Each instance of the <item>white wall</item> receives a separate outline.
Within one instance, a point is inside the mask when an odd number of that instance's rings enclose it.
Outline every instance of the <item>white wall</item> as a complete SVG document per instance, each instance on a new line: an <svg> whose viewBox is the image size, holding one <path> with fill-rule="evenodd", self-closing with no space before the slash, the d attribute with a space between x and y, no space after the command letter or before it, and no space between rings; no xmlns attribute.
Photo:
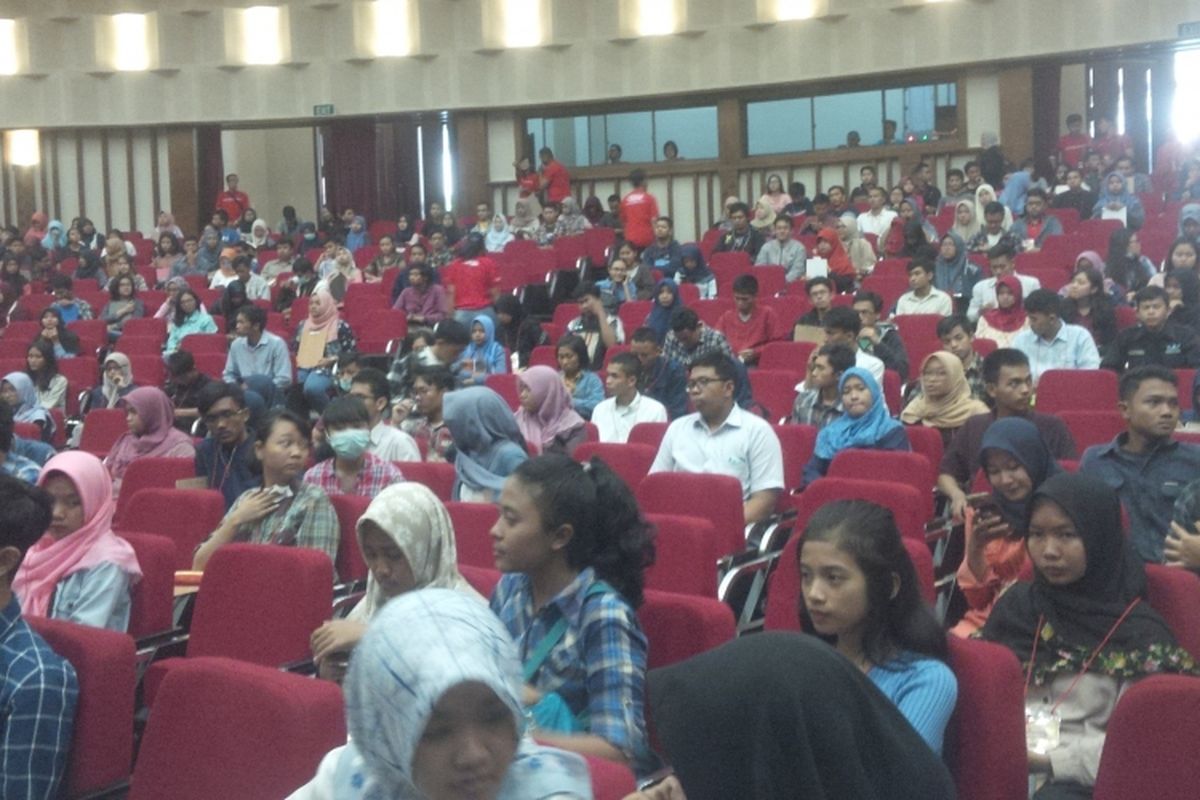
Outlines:
<svg viewBox="0 0 1200 800"><path fill-rule="evenodd" d="M316 219L316 179L313 146L313 129L309 127L291 128L239 129L221 131L224 172L239 174L239 187L248 194L257 213L274 229L282 218L282 206L293 205L302 220Z"/></svg>
<svg viewBox="0 0 1200 800"><path fill-rule="evenodd" d="M1000 134L1000 111L998 78L995 72L980 72L968 72L965 82L965 96L967 120L967 131L966 142L969 146L978 147L983 132Z"/></svg>

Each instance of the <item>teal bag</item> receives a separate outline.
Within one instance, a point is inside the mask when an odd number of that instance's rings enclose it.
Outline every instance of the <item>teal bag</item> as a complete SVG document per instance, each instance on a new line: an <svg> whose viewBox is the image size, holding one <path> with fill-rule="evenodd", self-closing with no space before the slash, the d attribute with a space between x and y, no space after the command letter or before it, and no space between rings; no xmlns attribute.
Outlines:
<svg viewBox="0 0 1200 800"><path fill-rule="evenodd" d="M579 716L573 714L565 700L557 693L551 692L543 695L535 705L526 708L526 713L532 720L536 728L563 733L574 733L588 731L588 714L585 709ZM540 668L551 651L561 640L567 630L567 620L561 617L542 639L523 665L523 675L525 683L529 684ZM610 586L602 581L595 581L585 593L585 599L611 590Z"/></svg>

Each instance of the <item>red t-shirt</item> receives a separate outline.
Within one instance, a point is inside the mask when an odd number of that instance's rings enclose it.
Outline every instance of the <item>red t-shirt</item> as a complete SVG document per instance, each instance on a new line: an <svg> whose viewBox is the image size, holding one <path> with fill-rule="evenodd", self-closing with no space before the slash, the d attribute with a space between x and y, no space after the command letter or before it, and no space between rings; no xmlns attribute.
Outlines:
<svg viewBox="0 0 1200 800"><path fill-rule="evenodd" d="M774 308L759 306L747 321L742 321L737 310L733 309L724 312L718 321L716 329L725 336L735 354L748 350L760 351L765 344L779 337L780 327Z"/></svg>
<svg viewBox="0 0 1200 800"><path fill-rule="evenodd" d="M228 219L232 222L238 222L246 209L251 207L248 195L241 191L227 191L222 192L217 198L216 209L223 210L228 215Z"/></svg>
<svg viewBox="0 0 1200 800"><path fill-rule="evenodd" d="M498 285L499 279L495 264L488 256L475 259L465 260L457 259L441 270L442 285L454 288L454 304L456 310L473 310L485 308L492 303L491 290Z"/></svg>
<svg viewBox="0 0 1200 800"><path fill-rule="evenodd" d="M1064 163L1071 167L1079 167L1092 143L1091 137L1084 133L1075 135L1069 134L1061 136L1058 144L1058 148L1063 158Z"/></svg>
<svg viewBox="0 0 1200 800"><path fill-rule="evenodd" d="M654 220L660 215L656 199L643 189L634 189L621 200L619 213L626 239L641 249L652 243L655 239L653 228Z"/></svg>
<svg viewBox="0 0 1200 800"><path fill-rule="evenodd" d="M559 162L552 160L542 168L542 176L546 183L546 194L548 202L560 202L570 195L569 175L565 167Z"/></svg>

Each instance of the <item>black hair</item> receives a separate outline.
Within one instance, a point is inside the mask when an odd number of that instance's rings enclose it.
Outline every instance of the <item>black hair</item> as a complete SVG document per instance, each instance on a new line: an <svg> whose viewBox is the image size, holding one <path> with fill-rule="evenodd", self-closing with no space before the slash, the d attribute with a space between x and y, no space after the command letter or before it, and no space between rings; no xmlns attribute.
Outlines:
<svg viewBox="0 0 1200 800"><path fill-rule="evenodd" d="M803 197L807 192L806 185L802 182L794 181L789 184L788 191L789 195L793 197L799 196Z"/></svg>
<svg viewBox="0 0 1200 800"><path fill-rule="evenodd" d="M239 409L247 408L244 390L240 386L222 381L211 381L197 394L197 408L201 417L206 416L211 408L220 401L227 398L232 400Z"/></svg>
<svg viewBox="0 0 1200 800"><path fill-rule="evenodd" d="M607 202L620 201L620 194L611 194L606 198Z"/></svg>
<svg viewBox="0 0 1200 800"><path fill-rule="evenodd" d="M578 300L589 297L601 298L601 291L597 285L591 281L583 281L578 286L572 296L574 300Z"/></svg>
<svg viewBox="0 0 1200 800"><path fill-rule="evenodd" d="M864 170L869 170L873 173L877 174L877 170L875 166L871 165L864 165L860 167L860 177Z"/></svg>
<svg viewBox="0 0 1200 800"><path fill-rule="evenodd" d="M1005 211L1005 206L997 201L993 200L986 204L984 208L984 217L996 214L1003 215Z"/></svg>
<svg viewBox="0 0 1200 800"><path fill-rule="evenodd" d="M788 228L792 228L794 224L793 219L787 214L780 214L776 216L773 224L781 223L786 224Z"/></svg>
<svg viewBox="0 0 1200 800"><path fill-rule="evenodd" d="M699 368L712 368L721 381L737 382L737 370L732 359L718 351L711 351L696 358L689 367L689 371Z"/></svg>
<svg viewBox="0 0 1200 800"><path fill-rule="evenodd" d="M1016 252L1012 245L1005 242L1001 242L988 249L986 256L990 260L1000 258L1005 258L1010 259L1015 258Z"/></svg>
<svg viewBox="0 0 1200 800"><path fill-rule="evenodd" d="M581 372L591 368L587 345L583 338L575 334L566 334L559 339L555 346L556 354L559 349L567 348L576 354L579 361L579 368Z"/></svg>
<svg viewBox="0 0 1200 800"><path fill-rule="evenodd" d="M1067 115L1066 122L1069 126L1073 122L1077 122L1082 123L1083 121L1081 114L1077 113L1072 113Z"/></svg>
<svg viewBox="0 0 1200 800"><path fill-rule="evenodd" d="M182 300L185 295L191 295L195 301L196 305L196 311L199 311L202 304L200 298L192 288L182 288L176 297L174 315L174 322L176 326L181 326L184 322L186 318L182 305Z"/></svg>
<svg viewBox="0 0 1200 800"><path fill-rule="evenodd" d="M996 349L984 357L982 364L982 376L985 384L994 384L998 382L1001 370L1005 367L1030 367L1030 361L1023 351L1009 347Z"/></svg>
<svg viewBox="0 0 1200 800"><path fill-rule="evenodd" d="M842 343L831 343L823 345L816 351L818 356L826 357L835 373L839 374L856 365L856 352L849 346Z"/></svg>
<svg viewBox="0 0 1200 800"><path fill-rule="evenodd" d="M1105 269L1105 275L1127 291L1135 291L1146 285L1147 279L1139 263L1127 255L1130 241L1134 233L1127 228L1121 227L1113 231L1110 236Z"/></svg>
<svg viewBox="0 0 1200 800"><path fill-rule="evenodd" d="M451 391L455 388L455 376L447 366L425 365L414 369L412 373L414 382L419 379L442 392Z"/></svg>
<svg viewBox="0 0 1200 800"><path fill-rule="evenodd" d="M919 268L931 273L934 273L934 265L929 263L927 259L919 258L912 258L906 266L906 272L910 273L914 270Z"/></svg>
<svg viewBox="0 0 1200 800"><path fill-rule="evenodd" d="M669 216L664 215L660 215L654 219L655 222L662 221L666 223L669 227L673 228L674 226L673 219Z"/></svg>
<svg viewBox="0 0 1200 800"><path fill-rule="evenodd" d="M1039 187L1032 187L1027 191L1026 198L1035 197L1039 197L1043 200L1047 200L1047 193Z"/></svg>
<svg viewBox="0 0 1200 800"><path fill-rule="evenodd" d="M905 651L946 661L949 655L946 634L922 600L915 569L902 540L893 515L889 509L864 500L841 500L824 505L814 513L804 531L804 542L829 542L852 557L866 579L867 613L862 623L861 652L873 665L884 665ZM812 624L801 594L799 611L805 628L812 630ZM802 549L797 551L797 568L801 561ZM820 637L833 644L831 637Z"/></svg>
<svg viewBox="0 0 1200 800"><path fill-rule="evenodd" d="M1169 305L1169 295L1163 286L1145 286L1136 292L1134 296L1134 307L1136 308L1144 302L1148 302L1160 300L1165 304Z"/></svg>
<svg viewBox="0 0 1200 800"><path fill-rule="evenodd" d="M171 376L176 377L180 376L195 369L195 365L194 358L190 352L180 349L167 356L166 363L169 372Z"/></svg>
<svg viewBox="0 0 1200 800"><path fill-rule="evenodd" d="M608 365L615 366L621 370L625 374L633 377L637 383L641 383L642 371L640 359L636 356L629 352L622 352L613 356Z"/></svg>
<svg viewBox="0 0 1200 800"><path fill-rule="evenodd" d="M847 193L844 187L840 185L831 185L827 191L827 194L832 193L835 189L839 191L844 195Z"/></svg>
<svg viewBox="0 0 1200 800"><path fill-rule="evenodd" d="M239 255L234 258L231 263L232 268L236 271L239 267L243 266L248 269L252 269L252 262L249 256L245 255Z"/></svg>
<svg viewBox="0 0 1200 800"><path fill-rule="evenodd" d="M314 269L312 262L304 256L299 256L293 261L291 270L294 275L311 273Z"/></svg>
<svg viewBox="0 0 1200 800"><path fill-rule="evenodd" d="M470 333L466 326L456 320L448 319L437 323L434 332L433 342L442 341L452 345L466 347L470 342Z"/></svg>
<svg viewBox="0 0 1200 800"><path fill-rule="evenodd" d="M670 327L673 333L684 330L694 330L698 328L701 322L698 316L694 310L686 307L681 307L673 310L670 321Z"/></svg>
<svg viewBox="0 0 1200 800"><path fill-rule="evenodd" d="M50 276L49 283L49 287L51 291L60 290L67 290L69 291L73 289L73 281L69 275L62 273L55 273Z"/></svg>
<svg viewBox="0 0 1200 800"><path fill-rule="evenodd" d="M833 283L828 277L820 276L806 280L804 289L806 295L811 293L812 289L818 286L824 286L832 292L834 291Z"/></svg>
<svg viewBox="0 0 1200 800"><path fill-rule="evenodd" d="M370 418L366 406L360 398L347 395L333 399L320 416L325 429L345 427L370 427Z"/></svg>
<svg viewBox="0 0 1200 800"><path fill-rule="evenodd" d="M745 202L739 201L734 203L729 204L727 210L730 216L739 211L749 216L749 207Z"/></svg>
<svg viewBox="0 0 1200 800"><path fill-rule="evenodd" d="M281 423L288 423L294 425L300 433L302 439L306 444L310 441L311 429L307 420L291 410L285 409L276 409L268 412L261 429L257 433L256 442L264 444L269 439L275 426Z"/></svg>
<svg viewBox="0 0 1200 800"><path fill-rule="evenodd" d="M661 345L658 335L654 329L646 326L636 328L632 335L630 341L634 343L639 342L649 342L653 343L657 346Z"/></svg>
<svg viewBox="0 0 1200 800"><path fill-rule="evenodd" d="M427 285L432 285L435 277L433 267L427 263L416 263L405 266L408 272L415 270L419 272Z"/></svg>
<svg viewBox="0 0 1200 800"><path fill-rule="evenodd" d="M1024 306L1027 313L1051 313L1061 316L1062 310L1061 300L1057 294L1045 289L1037 289L1029 294L1025 299Z"/></svg>
<svg viewBox="0 0 1200 800"><path fill-rule="evenodd" d="M53 502L47 492L39 487L33 486L5 473L0 473L0 547L15 547L22 555L44 535L51 523ZM6 577L6 582L11 582L15 570Z"/></svg>
<svg viewBox="0 0 1200 800"><path fill-rule="evenodd" d="M543 147L539 149L539 156L543 155L547 155L553 158L553 151L548 147Z"/></svg>
<svg viewBox="0 0 1200 800"><path fill-rule="evenodd" d="M384 398L390 405L391 397L390 386L386 375L381 371L372 367L363 367L352 378L352 384L362 384L370 388L373 398Z"/></svg>
<svg viewBox="0 0 1200 800"><path fill-rule="evenodd" d="M109 286L109 295L111 300L116 301L121 299L119 294L121 282L129 281L132 290L130 295L132 299L137 296L137 285L132 274L122 274L111 280Z"/></svg>
<svg viewBox="0 0 1200 800"><path fill-rule="evenodd" d="M474 232L463 239L459 246L459 251L462 258L467 259L473 259L485 252L484 236L476 232Z"/></svg>
<svg viewBox="0 0 1200 800"><path fill-rule="evenodd" d="M870 302L877 314L881 312L883 308L884 302L883 298L877 293L869 290L858 290L854 296L853 303L864 302Z"/></svg>
<svg viewBox="0 0 1200 800"><path fill-rule="evenodd" d="M230 218L227 212L222 209L216 209L214 213L219 219L228 224Z"/></svg>
<svg viewBox="0 0 1200 800"><path fill-rule="evenodd" d="M592 458L585 466L561 454L546 454L524 461L512 474L529 492L538 509L543 530L549 533L569 524L573 533L566 547L566 561L574 569L593 568L598 578L610 584L635 609L643 603L644 569L654 562L654 529L642 516L633 492L610 467L598 458Z"/></svg>
<svg viewBox="0 0 1200 800"><path fill-rule="evenodd" d="M759 284L756 278L750 274L743 274L736 277L732 284L732 291L736 293L753 295L757 296L759 289ZM781 218L786 219L786 217Z"/></svg>
<svg viewBox="0 0 1200 800"><path fill-rule="evenodd" d="M811 199L812 205L821 204L827 204L830 202L829 198L827 194L823 192L819 192Z"/></svg>
<svg viewBox="0 0 1200 800"><path fill-rule="evenodd" d="M957 177L965 180L965 175L964 170L957 168L953 168L948 169L946 173L947 178L953 177Z"/></svg>
<svg viewBox="0 0 1200 800"><path fill-rule="evenodd" d="M236 315L245 318L248 324L264 329L267 322L267 312L260 307L252 303L247 303L237 308Z"/></svg>
<svg viewBox="0 0 1200 800"><path fill-rule="evenodd" d="M1121 376L1119 382L1119 397L1121 401L1128 402L1146 380L1160 380L1177 387L1179 382L1173 370L1160 365L1144 365L1126 371Z"/></svg>
<svg viewBox="0 0 1200 800"><path fill-rule="evenodd" d="M831 308L826 314L822 322L822 327L826 330L846 331L856 336L860 332L862 324L859 315L851 308L840 306Z"/></svg>
<svg viewBox="0 0 1200 800"><path fill-rule="evenodd" d="M13 445L15 423L12 409L7 402L0 401L0 453L8 454L11 450Z"/></svg>
<svg viewBox="0 0 1200 800"><path fill-rule="evenodd" d="M644 171L640 169L636 169L631 172L629 177L631 184L635 187L640 187L645 185L646 181L646 175ZM619 145L615 145L619 149Z"/></svg>
<svg viewBox="0 0 1200 800"><path fill-rule="evenodd" d="M37 349L44 361L43 369L36 375L28 371L28 357L26 357L26 372L34 382L39 391L46 391L54 377L59 374L54 346L48 341L40 337L32 341L26 352L31 349Z"/></svg>
<svg viewBox="0 0 1200 800"><path fill-rule="evenodd" d="M935 332L939 339L947 337L951 335L955 328L961 327L964 332L970 336L974 336L975 326L965 315L959 314L949 316L945 317L938 321Z"/></svg>

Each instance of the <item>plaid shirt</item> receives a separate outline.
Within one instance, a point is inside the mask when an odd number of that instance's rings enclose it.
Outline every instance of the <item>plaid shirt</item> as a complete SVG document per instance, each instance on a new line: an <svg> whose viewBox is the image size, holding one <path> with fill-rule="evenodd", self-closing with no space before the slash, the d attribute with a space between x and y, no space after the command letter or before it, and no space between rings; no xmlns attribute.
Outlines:
<svg viewBox="0 0 1200 800"><path fill-rule="evenodd" d="M819 430L843 415L844 411L840 398L832 404L827 405L821 402L821 391L813 389L800 392L795 401L791 419L791 423L813 425Z"/></svg>
<svg viewBox="0 0 1200 800"><path fill-rule="evenodd" d="M40 474L40 466L30 459L10 450L6 455L3 465L0 465L0 470L9 475L30 484L36 484Z"/></svg>
<svg viewBox="0 0 1200 800"><path fill-rule="evenodd" d="M435 426L431 424L427 418L418 416L409 416L399 427L418 441L424 441L426 445L426 451L425 462L448 462L447 456L453 446L453 439L447 426L442 422Z"/></svg>
<svg viewBox="0 0 1200 800"><path fill-rule="evenodd" d="M668 332L664 342L663 355L667 358L678 362L686 369L697 359L711 352L720 352L731 359L736 358L725 336L706 324L701 323L699 341L696 347L690 350L686 349L678 339L673 331Z"/></svg>
<svg viewBox="0 0 1200 800"><path fill-rule="evenodd" d="M589 566L541 610L535 610L529 577L523 574L504 574L489 603L517 642L523 662L528 659L558 620L564 617L569 621L565 634L550 651L531 681L540 693L557 693L576 716L588 712L588 732L604 739L642 767L651 762L643 714L648 644L633 610L617 593L610 591L586 596L587 590L597 579Z"/></svg>
<svg viewBox="0 0 1200 800"><path fill-rule="evenodd" d="M355 484L354 491L347 493L342 488L341 481L336 472L335 466L336 458L330 458L320 462L306 472L303 479L305 484L320 487L328 497L346 494L373 498L387 486L404 480L400 471L390 462L382 460L367 452Z"/></svg>
<svg viewBox="0 0 1200 800"><path fill-rule="evenodd" d="M53 652L44 640L35 634L21 617L19 602L14 596L0 613L0 665L3 669L3 681L0 685L0 797L18 799L55 797L60 780L65 771L78 695L78 682L73 666Z"/></svg>
<svg viewBox="0 0 1200 800"><path fill-rule="evenodd" d="M325 552L335 563L340 537L340 529L336 513L325 492L315 485L300 483L292 487L293 495L291 499L280 504L279 508L256 523L241 526L233 540L240 542L314 548ZM234 504L227 514L232 512L246 495L245 492Z"/></svg>

